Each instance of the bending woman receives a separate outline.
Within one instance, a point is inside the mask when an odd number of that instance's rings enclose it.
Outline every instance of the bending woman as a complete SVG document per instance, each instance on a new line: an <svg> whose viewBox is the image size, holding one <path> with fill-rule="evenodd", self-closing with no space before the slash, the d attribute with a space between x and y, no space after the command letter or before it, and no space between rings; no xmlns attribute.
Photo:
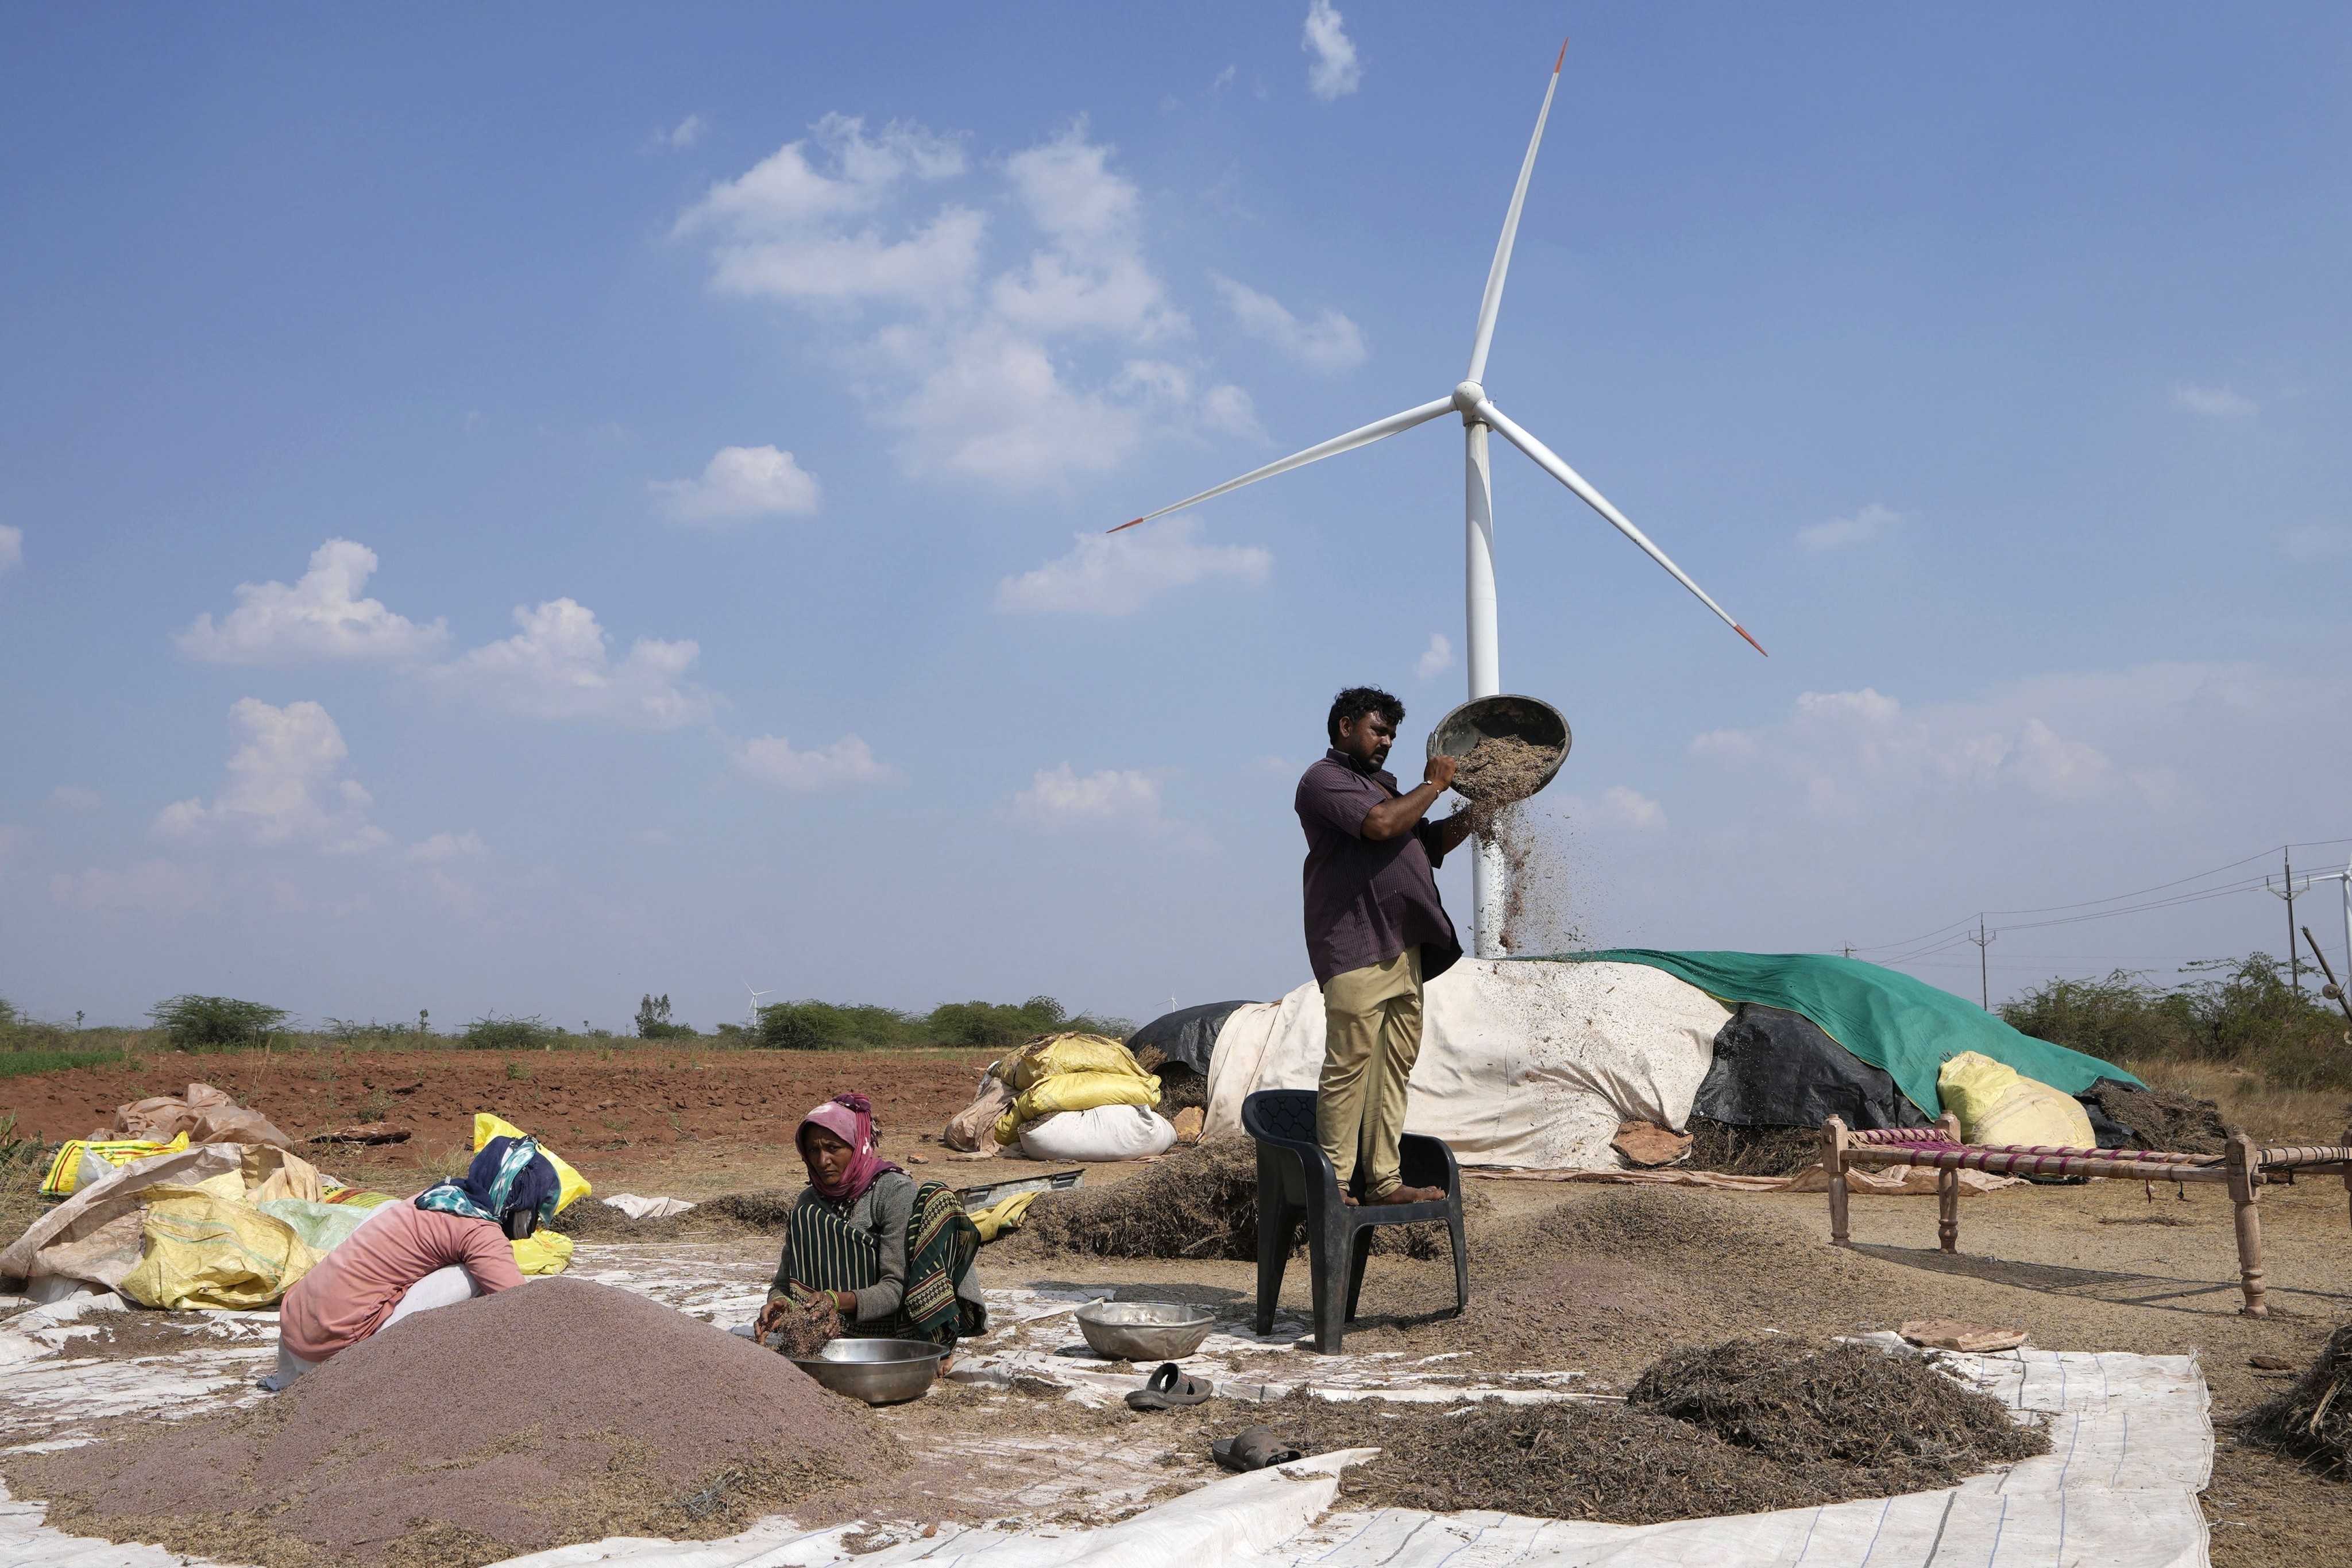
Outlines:
<svg viewBox="0 0 2352 1568"><path fill-rule="evenodd" d="M531 1138L492 1139L475 1158L466 1177L447 1179L411 1199L386 1203L297 1281L281 1302L279 1366L267 1385L277 1388L412 1312L512 1288L524 1282L509 1245L553 1217L561 1189L556 1171Z"/></svg>
<svg viewBox="0 0 2352 1568"><path fill-rule="evenodd" d="M836 1332L928 1341L947 1347L946 1369L959 1339L985 1331L986 1311L972 1269L982 1238L955 1194L940 1182L919 1183L877 1152L877 1141L867 1097L851 1090L814 1109L801 1121L794 1138L810 1179L789 1216L785 1244L769 1299L753 1332L760 1342L793 1353Z"/></svg>

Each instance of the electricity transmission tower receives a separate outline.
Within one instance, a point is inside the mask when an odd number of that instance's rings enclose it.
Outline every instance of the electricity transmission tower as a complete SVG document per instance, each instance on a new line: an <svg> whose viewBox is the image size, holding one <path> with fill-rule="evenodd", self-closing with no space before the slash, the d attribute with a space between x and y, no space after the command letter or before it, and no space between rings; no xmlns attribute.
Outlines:
<svg viewBox="0 0 2352 1568"><path fill-rule="evenodd" d="M2296 885L2292 868L2291 847L2283 847L2284 887L2273 887L2267 876L2264 880L2265 889L2283 899L2286 904L2291 980L2299 998L2302 994L2298 950L2294 940L2297 927L2294 913L2294 901L2300 893L2309 889L2313 879L2307 878L2300 889Z"/></svg>

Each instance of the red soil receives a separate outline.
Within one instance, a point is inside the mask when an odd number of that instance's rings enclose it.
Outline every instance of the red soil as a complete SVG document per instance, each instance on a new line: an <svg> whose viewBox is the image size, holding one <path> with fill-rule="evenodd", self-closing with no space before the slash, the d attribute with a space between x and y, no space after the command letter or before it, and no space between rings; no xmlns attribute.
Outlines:
<svg viewBox="0 0 2352 1568"><path fill-rule="evenodd" d="M470 1144L473 1113L490 1110L545 1140L593 1180L620 1179L683 1153L759 1147L788 1154L791 1133L807 1110L842 1089L858 1089L872 1098L888 1155L910 1153L971 1100L977 1077L993 1052L801 1053L695 1050L632 1045L602 1051L491 1052L300 1050L271 1053L157 1054L125 1063L0 1080L0 1111L16 1116L19 1131L56 1140L81 1137L106 1125L115 1106L150 1095L182 1093L190 1081L210 1082L269 1118L313 1161L338 1173L374 1171L385 1182L405 1170L438 1173ZM309 1146L310 1135L376 1120L412 1131L407 1142L365 1150ZM774 1180L797 1186L802 1179L795 1163Z"/></svg>

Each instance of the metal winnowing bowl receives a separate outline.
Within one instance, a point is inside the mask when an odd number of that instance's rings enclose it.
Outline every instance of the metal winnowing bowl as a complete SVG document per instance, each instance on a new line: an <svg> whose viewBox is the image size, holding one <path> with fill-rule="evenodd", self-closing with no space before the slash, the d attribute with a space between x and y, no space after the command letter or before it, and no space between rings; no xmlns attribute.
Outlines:
<svg viewBox="0 0 2352 1568"><path fill-rule="evenodd" d="M1528 796L1543 788L1556 776L1572 746L1572 734L1565 717L1552 705L1533 697L1505 694L1472 700L1452 710L1430 731L1426 755L1465 757L1481 740L1515 738L1554 754Z"/></svg>

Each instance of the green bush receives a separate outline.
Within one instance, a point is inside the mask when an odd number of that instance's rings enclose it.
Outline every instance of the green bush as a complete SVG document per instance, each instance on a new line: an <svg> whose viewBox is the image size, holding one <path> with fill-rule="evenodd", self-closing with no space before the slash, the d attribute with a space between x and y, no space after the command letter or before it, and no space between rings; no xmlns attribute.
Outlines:
<svg viewBox="0 0 2352 1568"><path fill-rule="evenodd" d="M150 1009L150 1018L168 1034L173 1046L185 1050L229 1049L264 1045L272 1035L283 1029L291 1016L286 1010L233 998L184 994L168 999Z"/></svg>
<svg viewBox="0 0 2352 1568"><path fill-rule="evenodd" d="M2275 1089L2352 1089L2352 1048L2342 1013L2307 991L2299 994L2290 982L2285 963L2258 952L2242 959L2200 961L2179 972L2189 978L2171 987L2153 983L2146 972L2116 971L2098 981L2054 979L2000 1006L2000 1016L2025 1034L2109 1060L2210 1060L2246 1068Z"/></svg>
<svg viewBox="0 0 2352 1568"><path fill-rule="evenodd" d="M459 1038L460 1047L467 1049L530 1050L542 1049L552 1044L562 1032L538 1016L505 1016L491 1013L468 1022Z"/></svg>
<svg viewBox="0 0 2352 1568"><path fill-rule="evenodd" d="M1039 1035L1064 1032L1098 1033L1122 1039L1132 1028L1125 1020L1071 1015L1053 997L1040 995L1018 1005L978 1001L940 1005L923 1016L871 1005L836 1005L810 1000L769 1005L759 1009L760 1026L753 1043L764 1048L872 1050L938 1046L1003 1050Z"/></svg>

